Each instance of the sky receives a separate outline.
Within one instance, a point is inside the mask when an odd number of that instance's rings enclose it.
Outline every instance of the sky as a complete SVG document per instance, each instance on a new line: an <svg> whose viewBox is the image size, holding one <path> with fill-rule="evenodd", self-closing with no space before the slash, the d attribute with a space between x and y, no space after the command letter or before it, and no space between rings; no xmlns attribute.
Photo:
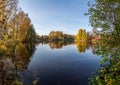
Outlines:
<svg viewBox="0 0 120 85"><path fill-rule="evenodd" d="M37 34L42 35L47 35L52 31L63 31L64 33L71 34L77 34L77 33L80 28L85 29L87 30L85 31L91 31L92 29L89 24L89 20L88 16L86 16L83 14L88 12L88 8L87 4L88 0L19 0L19 7L21 7L24 12L28 14L31 20L31 22L34 26L35 30L36 30Z"/></svg>

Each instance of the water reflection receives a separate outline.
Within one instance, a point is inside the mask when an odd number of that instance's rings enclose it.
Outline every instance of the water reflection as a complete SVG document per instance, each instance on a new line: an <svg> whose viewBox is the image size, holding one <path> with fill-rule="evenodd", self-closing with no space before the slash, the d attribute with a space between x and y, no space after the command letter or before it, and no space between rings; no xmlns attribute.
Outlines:
<svg viewBox="0 0 120 85"><path fill-rule="evenodd" d="M30 62L30 58L29 53L24 44L20 44L16 46L15 55L15 61L18 61L14 63L16 64L14 65L16 65L18 69L22 70L26 68L27 66L26 65Z"/></svg>
<svg viewBox="0 0 120 85"><path fill-rule="evenodd" d="M25 44L21 43L20 43L15 46L17 47L12 47L12 46L8 48L6 52L5 52L3 56L0 57L0 85L18 85L18 84L22 85L23 83L22 81L24 81L23 78L21 79L23 80L19 79L24 76L23 74L24 72L22 71L26 71L24 70L28 68L27 67L28 63L29 65L30 59L32 55L31 52L32 54L35 50L35 44L33 45L32 43L32 48L30 44L30 43Z"/></svg>
<svg viewBox="0 0 120 85"><path fill-rule="evenodd" d="M54 41L52 42L40 42L40 44L45 45L43 44L48 44L51 49L61 49L65 46L72 45L76 45L76 46L78 50L78 52L82 53L86 53L84 52L88 49L92 49L92 51L95 55L96 51L94 46L98 46L98 44L94 43L92 43L84 41L75 41L77 42L71 41L67 42L61 41Z"/></svg>
<svg viewBox="0 0 120 85"><path fill-rule="evenodd" d="M50 42L40 42L42 45L38 45L36 51L36 45L33 43L20 43L18 44L14 47L9 47L5 53L1 55L0 60L0 74L1 76L0 81L0 85L4 85L2 84L8 85L12 85L10 84L16 85L16 83L27 85L32 85L34 80L35 80L36 83L36 79L38 80L34 71L38 71L37 72L41 78L40 82L37 84L44 83L44 84L41 85L46 85L45 82L44 81L46 81L48 85L49 82L53 83L58 82L60 81L59 85L62 81L64 84L62 85L70 84L69 79L71 79L74 81L71 81L72 85L73 85L77 82L84 84L87 84L88 80L87 78L88 78L90 72L94 71L95 69L99 67L98 60L97 55L95 59L97 60L97 61L93 61L91 58L94 56L96 56L91 53L97 51L93 48L95 48L93 44L85 42L86 41L74 42L73 41L65 42L61 41L57 42L58 41L54 42L52 41ZM88 68L87 65L90 65L91 68ZM54 50L52 49L62 49L60 50ZM62 79L64 76L65 81ZM45 80L48 78L50 81ZM34 53L34 57L32 59L32 57ZM78 57L80 56L86 56L84 57ZM90 53L91 57L89 57L89 55ZM84 53L85 54L80 54L80 53ZM45 46L50 46L48 47ZM72 76L70 77L67 76ZM68 57L69 55L69 59Z"/></svg>
<svg viewBox="0 0 120 85"><path fill-rule="evenodd" d="M94 47L95 46L90 43L84 42L66 42L60 41L62 42L42 42L38 45L31 62L30 61L29 67L28 67L31 71L36 70L36 72L38 72L40 80L38 83L38 85L58 85L56 84L63 85L86 85L88 84L88 80L90 73L96 71L99 67L99 62L100 58L92 53L92 50Z"/></svg>
<svg viewBox="0 0 120 85"><path fill-rule="evenodd" d="M74 44L74 42L67 42L61 41L57 41L55 42L49 42L48 44L51 49L61 49L63 46L70 45Z"/></svg>
<svg viewBox="0 0 120 85"><path fill-rule="evenodd" d="M84 53L87 48L87 44L86 41L76 41L75 43L77 47L79 52L82 53L83 52Z"/></svg>
<svg viewBox="0 0 120 85"><path fill-rule="evenodd" d="M50 48L53 49L59 49L63 47L63 43L65 43L61 41L59 42L50 42L48 43Z"/></svg>

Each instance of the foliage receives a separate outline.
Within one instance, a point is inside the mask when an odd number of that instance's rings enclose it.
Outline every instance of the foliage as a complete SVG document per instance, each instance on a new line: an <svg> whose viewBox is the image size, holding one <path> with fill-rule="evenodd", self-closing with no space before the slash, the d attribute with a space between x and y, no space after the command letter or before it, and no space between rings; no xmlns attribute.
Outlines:
<svg viewBox="0 0 120 85"><path fill-rule="evenodd" d="M91 34L88 32L86 33L87 37L87 41L91 41L93 37L92 34Z"/></svg>
<svg viewBox="0 0 120 85"><path fill-rule="evenodd" d="M8 24L9 24L11 19L15 13L15 10L17 6L17 0L0 0L0 41L1 45L0 43L0 49L6 50L7 46L6 48L7 42L8 40L9 42L9 28L10 28Z"/></svg>
<svg viewBox="0 0 120 85"><path fill-rule="evenodd" d="M105 35L104 36L99 43L100 43L100 46L98 47L96 47L96 54L100 55L102 59L100 63L101 65L101 67L96 74L96 76L93 76L92 74L91 80L90 78L92 84L99 85L99 84L104 85L119 85L120 83L120 72L119 74L120 70L120 66L119 68L120 64L120 45L119 40L113 39L112 40L107 37L109 36Z"/></svg>
<svg viewBox="0 0 120 85"><path fill-rule="evenodd" d="M18 44L17 44L15 52L13 52L13 50L10 46L10 49L9 47L6 53L5 51L5 55L1 56L0 59L0 70L1 68L0 73L2 75L0 75L2 78L2 80L0 80L0 83L3 82L3 84L8 85L23 85L23 79L22 81L21 78L22 75L22 80L24 76L25 78L24 71L26 70L28 63L29 63L32 56L31 52L32 54L35 50L35 46L33 44L29 43L24 43L26 44L20 43ZM34 79L38 81L38 80L35 74L32 73L34 72L29 72L30 74L28 75L34 76L33 82L34 80ZM31 50L27 47L30 46L31 48ZM34 84L38 83L36 81L35 80ZM32 83L32 82L30 79L31 83ZM8 52L9 51L11 52Z"/></svg>
<svg viewBox="0 0 120 85"><path fill-rule="evenodd" d="M32 39L31 41L35 41L36 38L35 37L36 33L33 26L31 25L31 21L27 14L23 11L22 11L20 7L18 10L17 3L18 5L18 0L1 0L0 3L0 49L4 50L8 50L6 49L11 46L11 47L15 48L14 45L15 47L17 43ZM33 37L34 39L31 38ZM29 38L28 36L29 34Z"/></svg>
<svg viewBox="0 0 120 85"><path fill-rule="evenodd" d="M17 79L15 79L11 85L23 85L23 82L21 82Z"/></svg>
<svg viewBox="0 0 120 85"><path fill-rule="evenodd" d="M31 56L35 49L35 43L34 43L36 39L36 33L34 28L32 24L31 25L31 21L27 14L19 8L18 9L17 3L18 5L18 0L0 0L0 72L2 79L2 81L0 78L0 85L1 83L1 82L6 85L23 85L23 82L20 81L20 76L22 75L23 77L23 70L27 68L27 64L29 63L30 59ZM23 45L23 42L27 42L27 45ZM29 42L31 43L28 43Z"/></svg>
<svg viewBox="0 0 120 85"><path fill-rule="evenodd" d="M120 38L120 13L120 1L118 0L95 0L94 3L91 4L91 2L88 3L89 9L87 15L89 15L91 26L95 28L100 28L101 30L101 39L99 43L101 45L98 47L96 47L96 54L100 55L102 59L101 62L101 68L100 68L95 76L92 75L91 79L91 84L94 85L119 85L120 83L120 67L119 69L120 61L120 46L119 42Z"/></svg>
<svg viewBox="0 0 120 85"><path fill-rule="evenodd" d="M110 32L114 32L114 35L116 35L118 39L120 36L120 23L119 25L120 21L120 1L118 0L95 0L93 3L89 2L88 4L89 8L88 13L85 14L88 15L89 15L90 22L92 27L97 28L101 28L102 33L103 32L108 32L106 33Z"/></svg>
<svg viewBox="0 0 120 85"><path fill-rule="evenodd" d="M80 28L76 36L76 40L79 40L77 41L82 40L86 40L87 39L87 35L85 30L81 29Z"/></svg>
<svg viewBox="0 0 120 85"><path fill-rule="evenodd" d="M44 35L40 36L37 36L37 39L40 41L66 41L64 42L69 41L74 41L74 35L67 34L63 34L63 32L61 31L52 31L48 34L50 35L46 35L42 36Z"/></svg>
<svg viewBox="0 0 120 85"><path fill-rule="evenodd" d="M34 32L35 35L35 31L30 31L32 32L29 31L33 29L34 30L33 25L31 25L31 21L29 17L28 18L28 14L25 14L23 10L22 12L21 8L11 21L13 23L14 23L12 28L10 29L12 29L11 34L11 38L12 36L14 40L19 41L25 41L28 33L30 32L30 33L33 32ZM31 35L30 37L32 37Z"/></svg>
<svg viewBox="0 0 120 85"><path fill-rule="evenodd" d="M52 40L63 40L64 39L63 36L63 32L61 31L54 31L56 32L52 31L49 33L49 39Z"/></svg>
<svg viewBox="0 0 120 85"><path fill-rule="evenodd" d="M27 33L25 41L26 40L28 42L34 42L35 44L36 40L36 33L34 28L33 25L30 25L30 27Z"/></svg>

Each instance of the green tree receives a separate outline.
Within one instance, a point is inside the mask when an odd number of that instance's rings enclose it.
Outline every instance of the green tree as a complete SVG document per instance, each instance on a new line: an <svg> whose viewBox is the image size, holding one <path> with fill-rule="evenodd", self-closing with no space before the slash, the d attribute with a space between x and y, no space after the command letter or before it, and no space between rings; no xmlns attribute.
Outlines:
<svg viewBox="0 0 120 85"><path fill-rule="evenodd" d="M120 36L120 4L120 0L95 0L94 3L89 2L88 5L89 5L89 9L87 15L89 15L91 26L95 28L100 28L101 30L101 40L99 42L99 46L96 47L96 55L97 53L100 57L101 55L101 67L102 68L98 69L97 74L92 75L91 80L91 84L94 85L116 85L120 84L120 67L119 69L120 61L120 46L119 42Z"/></svg>
<svg viewBox="0 0 120 85"><path fill-rule="evenodd" d="M120 23L119 25L120 21L120 0L95 0L94 3L89 2L88 4L89 8L88 13L85 14L88 15L89 15L90 22L92 27L97 28L101 28L102 32L108 32L106 33L110 32L114 32L114 35L116 35L118 39L120 36Z"/></svg>
<svg viewBox="0 0 120 85"><path fill-rule="evenodd" d="M98 69L97 73L93 74L90 79L91 80L91 84L94 85L119 85L120 83L120 67L119 69L120 63L120 44L118 40L112 40L110 39L106 40L106 36L104 41L103 39L99 42L99 46L97 46L95 47L96 51L96 54L100 56L101 56L101 58L100 65L101 65L100 69Z"/></svg>
<svg viewBox="0 0 120 85"><path fill-rule="evenodd" d="M25 41L26 40L28 42L36 42L36 33L34 28L32 24L31 23L30 28L27 33Z"/></svg>

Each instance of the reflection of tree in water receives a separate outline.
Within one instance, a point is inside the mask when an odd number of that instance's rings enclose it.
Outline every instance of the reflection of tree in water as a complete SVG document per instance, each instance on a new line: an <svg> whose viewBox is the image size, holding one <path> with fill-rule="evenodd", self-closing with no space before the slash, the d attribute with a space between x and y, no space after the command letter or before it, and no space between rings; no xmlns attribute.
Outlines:
<svg viewBox="0 0 120 85"><path fill-rule="evenodd" d="M75 41L77 42L71 41L54 41L50 42L42 42L38 43L43 45L44 44L48 44L51 49L60 49L64 46L77 44L76 45L77 49L78 47L78 52L85 52L86 49L92 49L93 54L95 54L96 50L94 46L98 46L98 44L93 43L95 44L89 42L83 41Z"/></svg>
<svg viewBox="0 0 120 85"><path fill-rule="evenodd" d="M72 45L74 44L74 41L66 41L68 42L62 41L54 41L50 42L45 42L47 43L43 42L41 43L48 44L51 49L61 49L63 46Z"/></svg>
<svg viewBox="0 0 120 85"><path fill-rule="evenodd" d="M20 82L20 76L24 76L23 74L23 70L27 69L27 65L29 64L30 60L30 58L32 54L28 54L31 52L29 52L30 50L27 50L30 48L25 48L28 47L24 44L21 43L17 45L14 52L11 51L13 51L13 49L11 47L7 49L9 50L6 52L6 53L2 58L1 56L0 63L0 85L12 85L10 84L17 85L22 85L22 82ZM34 51L32 50L36 48L34 47L35 48L31 48L31 51ZM13 53L10 54L9 53L8 51L9 51Z"/></svg>
<svg viewBox="0 0 120 85"><path fill-rule="evenodd" d="M21 70L25 68L26 66L24 65L26 65L30 62L30 58L29 53L24 44L20 44L16 46L15 55L15 63L18 69L22 69ZM17 61L17 62L16 63L16 61Z"/></svg>
<svg viewBox="0 0 120 85"><path fill-rule="evenodd" d="M107 39L103 40L105 39L101 40L100 46L98 47L96 47L96 53L102 57L101 63L101 67L98 71L96 75L97 76L93 76L93 74L91 78L91 83L95 85L100 85L98 84L105 85L119 85L120 83L120 45L119 41L115 39L111 40L105 40Z"/></svg>
<svg viewBox="0 0 120 85"><path fill-rule="evenodd" d="M31 58L33 54L36 49L36 44L32 42L28 43L26 43L25 46L28 52L29 52L29 56L31 56Z"/></svg>
<svg viewBox="0 0 120 85"><path fill-rule="evenodd" d="M87 47L87 45L86 41L76 41L76 45L78 49L78 50L81 54L83 52L84 53Z"/></svg>
<svg viewBox="0 0 120 85"><path fill-rule="evenodd" d="M11 85L12 82L14 82L15 77L13 77L14 75L12 72L12 70L13 66L14 67L12 62L11 64L11 59L7 57L3 57L1 58L0 59L0 85Z"/></svg>
<svg viewBox="0 0 120 85"><path fill-rule="evenodd" d="M61 42L49 42L49 47L52 49L59 49L63 47L64 42L60 41Z"/></svg>

